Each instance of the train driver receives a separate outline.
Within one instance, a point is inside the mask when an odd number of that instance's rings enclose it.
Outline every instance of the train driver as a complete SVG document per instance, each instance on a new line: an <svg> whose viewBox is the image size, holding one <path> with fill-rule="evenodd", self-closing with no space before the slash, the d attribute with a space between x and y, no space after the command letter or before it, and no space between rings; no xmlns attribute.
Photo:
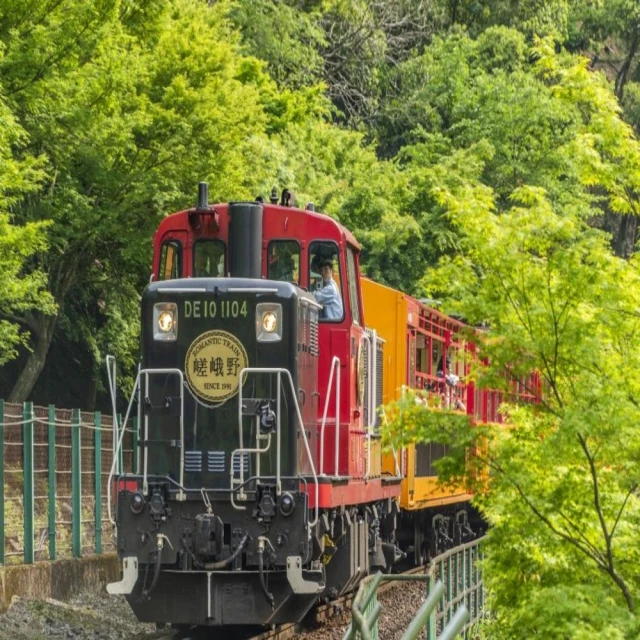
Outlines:
<svg viewBox="0 0 640 640"><path fill-rule="evenodd" d="M194 256L193 275L196 277L223 277L224 273L224 244L218 240L198 240L194 247Z"/></svg>
<svg viewBox="0 0 640 640"><path fill-rule="evenodd" d="M195 257L194 272L195 277L207 277L211 276L209 269L208 262L208 258L207 254L203 251L196 251Z"/></svg>
<svg viewBox="0 0 640 640"><path fill-rule="evenodd" d="M323 304L322 319L339 320L343 318L343 307L341 295L337 285L333 278L333 264L331 260L327 259L320 262L320 269L323 281L322 287L313 292L318 303Z"/></svg>

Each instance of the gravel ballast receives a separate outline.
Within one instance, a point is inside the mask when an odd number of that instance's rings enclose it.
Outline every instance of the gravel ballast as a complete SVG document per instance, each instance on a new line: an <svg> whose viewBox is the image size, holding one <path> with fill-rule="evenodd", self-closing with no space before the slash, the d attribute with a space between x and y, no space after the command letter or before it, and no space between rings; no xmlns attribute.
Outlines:
<svg viewBox="0 0 640 640"><path fill-rule="evenodd" d="M0 617L0 640L38 640L43 639L106 640L150 640L163 635L157 631L155 625L142 624L137 621L124 598L105 595L85 594L76 597L68 603L50 599L46 600L29 600L16 598L7 612Z"/></svg>
<svg viewBox="0 0 640 640"><path fill-rule="evenodd" d="M7 612L0 617L0 640L153 640L168 633L155 630L155 625L138 623L124 597L90 594L83 594L66 603L55 600L29 600L16 598ZM384 640L399 640L425 599L425 585L421 582L402 582L377 596L383 608L379 623L379 639ZM302 640L340 640L351 621L351 609L347 608L315 629L310 629L295 635ZM211 632L211 638L221 638L224 636Z"/></svg>
<svg viewBox="0 0 640 640"><path fill-rule="evenodd" d="M401 582L396 584L391 588L378 595L378 600L382 606L382 613L379 619L379 630L378 637L382 640L400 640L404 632L426 598L426 588L424 582ZM302 633L295 637L303 640L341 640L348 626L351 622L351 608L323 623L322 627Z"/></svg>

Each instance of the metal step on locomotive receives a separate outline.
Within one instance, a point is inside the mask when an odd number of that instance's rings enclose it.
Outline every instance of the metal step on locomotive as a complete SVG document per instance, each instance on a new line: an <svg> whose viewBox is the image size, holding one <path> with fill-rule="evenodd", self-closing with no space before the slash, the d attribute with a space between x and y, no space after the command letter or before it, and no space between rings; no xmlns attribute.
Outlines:
<svg viewBox="0 0 640 640"><path fill-rule="evenodd" d="M395 563L408 556L416 562L474 536L478 520L465 487L440 489L433 464L444 451L436 442L386 454L381 453L379 406L396 398L404 386L425 389L483 421L498 420L499 393L477 391L463 382L474 347L460 337L461 324L404 294L360 277L359 243L347 229L328 216L290 206L288 191L264 201L208 205L206 184L200 185L197 207L166 216L154 236L153 276L142 297L141 361L135 385L116 447L120 446L136 401L142 451L138 474L115 474L117 455L108 482L116 503L113 515L123 579L108 586L109 593L125 595L140 621L237 629L299 621L318 600L347 593L372 571L391 571Z"/></svg>

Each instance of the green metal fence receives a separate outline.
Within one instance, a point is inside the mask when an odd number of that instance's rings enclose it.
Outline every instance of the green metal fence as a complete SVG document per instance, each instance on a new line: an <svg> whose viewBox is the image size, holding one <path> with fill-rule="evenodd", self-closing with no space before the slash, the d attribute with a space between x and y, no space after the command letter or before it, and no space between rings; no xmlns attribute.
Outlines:
<svg viewBox="0 0 640 640"><path fill-rule="evenodd" d="M465 639L474 625L478 623L484 615L484 587L480 561L483 557L481 549L481 538L441 554L432 560L425 574L403 575L385 575L378 573L363 581L354 600L352 608L352 622L342 640L378 640L378 624L383 608L377 598L378 588L383 581L420 581L425 583L425 600L403 635L401 640L413 640L419 637L429 640L450 640L462 633Z"/></svg>
<svg viewBox="0 0 640 640"><path fill-rule="evenodd" d="M41 560L81 556L115 549L110 527L103 526L108 523L106 504L108 474L112 465L113 417L77 410L57 409L52 405L48 407L34 407L32 403L12 404L0 400L0 564L29 563ZM137 425L134 419L132 428L125 435L122 463L125 470L133 471L137 457Z"/></svg>

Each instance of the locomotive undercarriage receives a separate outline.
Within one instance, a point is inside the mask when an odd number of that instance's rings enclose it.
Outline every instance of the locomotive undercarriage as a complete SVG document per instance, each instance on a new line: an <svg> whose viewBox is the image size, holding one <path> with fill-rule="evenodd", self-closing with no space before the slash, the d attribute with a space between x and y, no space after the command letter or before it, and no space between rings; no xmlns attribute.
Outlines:
<svg viewBox="0 0 640 640"><path fill-rule="evenodd" d="M123 490L118 495L119 556L138 566L134 587L126 596L137 617L142 621L208 625L256 625L273 624L303 617L324 588L324 570L318 554L319 544L312 544L307 523L307 495L299 489L299 479L282 478L282 494L277 498L274 485L256 486L255 500L242 511L231 505L227 495L215 499L213 492L189 492L185 501L174 500L168 483L159 478L149 478L149 497L146 501L138 490ZM134 480L130 476L126 480L130 487ZM121 592L126 592L126 585L120 585ZM118 587L111 586L111 592L118 592Z"/></svg>
<svg viewBox="0 0 640 640"><path fill-rule="evenodd" d="M367 575L376 571L389 572L395 563L405 556L396 545L395 538L398 509L396 500L390 499L374 503L349 507L326 511L321 515L322 549L322 561L325 566L326 578L326 587L322 595L327 598L333 598L353 590L359 581Z"/></svg>
<svg viewBox="0 0 640 640"><path fill-rule="evenodd" d="M265 625L301 620L318 598L331 598L352 590L363 577L378 570L387 572L403 556L394 543L398 506L392 499L366 505L320 511L318 523L309 529L306 492L300 490L300 479L283 478L280 499L275 494L275 486L257 486L245 511L238 511L227 498L214 499L210 493L189 492L185 501L175 500L169 483L160 478L149 478L149 496L147 500L132 486L142 479L129 476L126 480L129 488L118 494L119 554L130 568L128 594L125 579L109 589L113 592L124 592L135 614L141 621L218 626ZM134 563L138 574L132 577Z"/></svg>

